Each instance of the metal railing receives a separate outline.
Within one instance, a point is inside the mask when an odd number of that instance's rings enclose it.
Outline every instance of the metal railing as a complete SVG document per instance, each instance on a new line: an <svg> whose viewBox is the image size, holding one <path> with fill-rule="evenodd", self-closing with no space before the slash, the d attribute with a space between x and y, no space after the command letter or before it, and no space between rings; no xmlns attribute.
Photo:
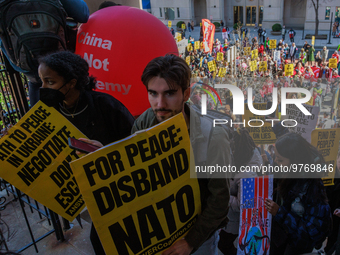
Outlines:
<svg viewBox="0 0 340 255"><path fill-rule="evenodd" d="M49 235L55 232L58 241L64 241L63 229L58 215L44 206L40 204L35 200L24 194L19 190L2 179L0 181L0 189L1 191L5 189L8 197L13 194L12 201L19 202L26 224L30 236L31 242L23 245L15 251L19 253L32 246L34 246L36 252L39 252L37 245L38 242ZM28 81L24 75L15 71L6 58L0 50L0 130L3 131L13 125L29 111L28 86ZM34 236L29 218L28 219L26 211L27 205L31 212L32 213L38 213L40 219L46 218L50 226L52 225L53 229L38 237ZM0 243L8 252L8 247L5 238L0 230ZM6 201L6 197L0 197L0 206L0 210L4 210L7 203L3 204L1 201ZM64 229L69 229L70 225L67 220L63 219Z"/></svg>

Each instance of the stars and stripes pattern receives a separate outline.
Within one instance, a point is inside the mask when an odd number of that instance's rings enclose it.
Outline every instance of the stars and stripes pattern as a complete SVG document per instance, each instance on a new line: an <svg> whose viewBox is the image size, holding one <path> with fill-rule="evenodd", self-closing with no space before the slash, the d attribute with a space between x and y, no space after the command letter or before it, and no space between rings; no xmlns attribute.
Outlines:
<svg viewBox="0 0 340 255"><path fill-rule="evenodd" d="M241 198L239 238L239 246L243 245L247 243L248 232L249 232L251 228L256 227L261 231L261 235L270 237L271 215L264 206L265 199L267 198L272 199L273 181L272 177L268 176L261 176L263 177L249 178L241 179ZM261 250L258 254L269 254L269 242L267 238L263 238L261 245ZM246 249L242 251L238 248L238 255L243 254L248 254Z"/></svg>

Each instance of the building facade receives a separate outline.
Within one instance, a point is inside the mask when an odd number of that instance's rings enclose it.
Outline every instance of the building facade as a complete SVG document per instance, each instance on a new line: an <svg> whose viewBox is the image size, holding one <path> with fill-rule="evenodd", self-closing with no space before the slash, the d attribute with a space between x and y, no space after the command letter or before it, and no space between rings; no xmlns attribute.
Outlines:
<svg viewBox="0 0 340 255"><path fill-rule="evenodd" d="M202 19L209 19L213 21L219 22L223 20L225 25L231 27L239 21L244 25L249 26L261 25L267 29L271 29L272 25L276 23L289 27L312 30L315 28L315 11L313 5L312 0L151 0L151 13L165 23L171 19L175 25L178 21L186 22L193 20L196 25L200 23ZM333 22L335 18L340 19L340 0L319 0L319 7L318 11L319 21L319 30L328 30L332 12L333 14Z"/></svg>

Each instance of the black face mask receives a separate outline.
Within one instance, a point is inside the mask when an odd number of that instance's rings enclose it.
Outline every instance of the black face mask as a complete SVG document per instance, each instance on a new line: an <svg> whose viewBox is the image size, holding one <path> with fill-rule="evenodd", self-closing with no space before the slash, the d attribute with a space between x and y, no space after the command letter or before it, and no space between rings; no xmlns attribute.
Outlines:
<svg viewBox="0 0 340 255"><path fill-rule="evenodd" d="M66 85L66 83L57 90L49 88L40 88L40 100L48 106L50 107L57 106L58 104L63 102L64 99L65 101L65 95L59 90Z"/></svg>

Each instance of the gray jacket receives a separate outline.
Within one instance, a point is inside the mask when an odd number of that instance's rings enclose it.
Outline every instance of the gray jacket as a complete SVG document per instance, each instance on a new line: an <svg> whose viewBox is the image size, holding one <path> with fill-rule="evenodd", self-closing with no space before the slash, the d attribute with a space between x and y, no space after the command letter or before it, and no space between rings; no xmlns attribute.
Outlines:
<svg viewBox="0 0 340 255"><path fill-rule="evenodd" d="M322 50L320 51L321 55L321 59L325 59L324 60L328 59L328 54L329 50Z"/></svg>
<svg viewBox="0 0 340 255"><path fill-rule="evenodd" d="M202 212L198 217L195 223L185 237L185 240L196 250L218 230L226 225L228 218L227 219L229 200L230 196L229 189L229 182L227 178L210 178L200 179L199 177L198 182L200 187L201 195ZM209 143L206 160L206 166L213 166L217 164L228 166L231 162L230 144L227 132L221 127L214 127L212 133ZM185 105L185 113L190 116L190 135L192 144L200 142L200 140L205 139L206 135L201 129L200 118L197 113L186 104ZM136 131L148 128L158 124L155 116L151 108L150 108L136 119L132 129L132 133L136 132ZM198 157L195 153L195 162Z"/></svg>

